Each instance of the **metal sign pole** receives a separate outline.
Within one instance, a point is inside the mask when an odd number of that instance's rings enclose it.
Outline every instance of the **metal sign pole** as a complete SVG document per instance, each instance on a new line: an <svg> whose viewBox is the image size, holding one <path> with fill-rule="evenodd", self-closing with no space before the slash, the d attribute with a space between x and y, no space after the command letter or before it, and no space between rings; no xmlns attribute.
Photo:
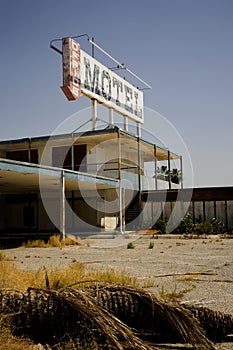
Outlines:
<svg viewBox="0 0 233 350"><path fill-rule="evenodd" d="M114 121L113 108L109 108L109 125L112 126L114 125Z"/></svg>
<svg viewBox="0 0 233 350"><path fill-rule="evenodd" d="M127 131L128 131L128 117L124 117L124 130Z"/></svg>
<svg viewBox="0 0 233 350"><path fill-rule="evenodd" d="M94 99L92 99L92 130L96 130L97 112L97 101Z"/></svg>
<svg viewBox="0 0 233 350"><path fill-rule="evenodd" d="M137 123L137 135L140 139L141 135L141 124L139 123Z"/></svg>

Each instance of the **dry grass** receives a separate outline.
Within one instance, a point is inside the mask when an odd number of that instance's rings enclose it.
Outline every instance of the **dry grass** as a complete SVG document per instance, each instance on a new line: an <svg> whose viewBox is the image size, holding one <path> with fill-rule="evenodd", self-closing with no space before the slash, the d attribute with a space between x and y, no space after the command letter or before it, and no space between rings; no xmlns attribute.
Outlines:
<svg viewBox="0 0 233 350"><path fill-rule="evenodd" d="M1 250L0 253L0 261L8 261L9 259Z"/></svg>
<svg viewBox="0 0 233 350"><path fill-rule="evenodd" d="M184 297L187 293L191 291L196 287L193 279L189 277L189 278L184 279L181 281L187 285L183 288L178 288L177 283L174 283L172 289L170 290L164 288L163 284L159 290L159 294L160 298L167 302L175 303L180 302L181 302Z"/></svg>
<svg viewBox="0 0 233 350"><path fill-rule="evenodd" d="M20 290L24 290L29 287L36 288L44 288L46 281L45 277L47 273L50 288L57 288L76 284L79 285L84 286L86 281L101 281L114 282L124 284L128 284L134 286L138 285L136 278L130 277L126 272L122 271L117 272L114 269L108 268L100 270L88 270L84 264L78 262L72 263L69 267L62 269L53 269L46 272L42 267L35 272L31 271L24 271L17 268L15 266L12 262L0 261L0 288L12 288Z"/></svg>
<svg viewBox="0 0 233 350"><path fill-rule="evenodd" d="M56 247L60 248L68 246L78 246L87 244L87 242L86 241L82 241L78 238L72 235L67 235L63 241L62 239L61 241L59 233L50 237L47 243L43 240L42 239L34 240L30 240L26 242L25 242L21 245L26 248L45 248Z"/></svg>
<svg viewBox="0 0 233 350"><path fill-rule="evenodd" d="M68 267L63 269L54 269L46 272L44 269L40 269L35 272L31 271L24 271L19 269L2 254L1 253L0 270L0 288L8 288L20 290L25 290L29 287L40 288L45 288L46 282L45 276L48 275L49 286L52 288L57 288L70 285L75 284L75 287L83 287L90 284L84 281L100 281L115 282L123 284L129 284L134 286L138 285L136 279L130 277L123 271L118 273L113 269L108 268L100 271L96 270L87 270L84 264L76 262L72 264ZM10 333L9 328L1 326L1 318L0 321L0 350L41 350L45 348L40 345L37 345L28 339L21 337L15 337ZM67 349L73 349L73 347L67 345Z"/></svg>
<svg viewBox="0 0 233 350"><path fill-rule="evenodd" d="M43 348L39 345L35 345L35 343L29 339L24 337L16 337L12 335L9 328L8 327L4 327L0 322L1 331L0 332L0 350L23 350L21 349L30 350L42 350Z"/></svg>

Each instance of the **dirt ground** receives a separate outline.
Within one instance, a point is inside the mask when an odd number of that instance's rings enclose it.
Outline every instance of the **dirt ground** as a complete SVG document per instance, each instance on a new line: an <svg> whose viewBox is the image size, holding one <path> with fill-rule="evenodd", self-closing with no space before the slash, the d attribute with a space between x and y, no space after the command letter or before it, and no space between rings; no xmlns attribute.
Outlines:
<svg viewBox="0 0 233 350"><path fill-rule="evenodd" d="M222 239L217 237L193 239L163 238L156 238L145 236L131 235L126 237L104 238L89 238L84 246L79 246L64 248L22 248L8 249L3 252L12 259L17 266L23 269L36 270L40 267L44 266L48 269L64 267L75 261L83 262L90 268L102 269L107 267L126 272L131 276L137 278L143 287L159 296L169 294L174 295L183 294L181 302L190 302L224 312L233 314L233 239ZM216 345L216 349L227 350L233 349L233 344L232 340L228 342ZM129 242L133 243L134 249L126 249Z"/></svg>

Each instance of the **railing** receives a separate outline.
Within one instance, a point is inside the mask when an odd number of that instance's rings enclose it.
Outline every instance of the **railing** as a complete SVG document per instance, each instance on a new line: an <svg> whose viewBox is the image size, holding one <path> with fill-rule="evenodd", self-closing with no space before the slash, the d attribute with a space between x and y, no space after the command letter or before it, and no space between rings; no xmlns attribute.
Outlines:
<svg viewBox="0 0 233 350"><path fill-rule="evenodd" d="M118 162L112 161L114 162L109 162L89 163L84 166L77 164L79 167L79 171L115 179L118 179L119 175ZM123 188L128 189L135 190L139 191L139 181L138 166L126 163L121 163L121 174L122 184ZM146 174L140 176L140 187L142 191L152 190L156 190L156 189L160 190L169 189L169 183L165 177L158 176L156 181L154 174L154 172L150 171L146 171ZM179 189L180 185L175 184L171 183L173 189Z"/></svg>

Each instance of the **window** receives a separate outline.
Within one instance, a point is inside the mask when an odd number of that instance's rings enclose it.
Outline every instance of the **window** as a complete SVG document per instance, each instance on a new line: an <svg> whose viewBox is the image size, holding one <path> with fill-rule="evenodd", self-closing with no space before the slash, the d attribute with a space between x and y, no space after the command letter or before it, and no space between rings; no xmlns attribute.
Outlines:
<svg viewBox="0 0 233 350"><path fill-rule="evenodd" d="M29 162L30 161L32 163L38 164L38 150L36 149L30 149L32 150L27 150L11 151L7 151L6 154L6 158L8 159L25 162Z"/></svg>
<svg viewBox="0 0 233 350"><path fill-rule="evenodd" d="M71 147L67 146L61 146L59 147L53 147L52 152L52 164L54 167L58 167L66 169L72 169L72 158ZM86 157L87 152L86 148L86 145L74 145L74 170L79 171L86 172L86 164L87 166Z"/></svg>
<svg viewBox="0 0 233 350"><path fill-rule="evenodd" d="M35 211L33 206L25 206L24 209L24 226L27 227L34 227L35 225Z"/></svg>

